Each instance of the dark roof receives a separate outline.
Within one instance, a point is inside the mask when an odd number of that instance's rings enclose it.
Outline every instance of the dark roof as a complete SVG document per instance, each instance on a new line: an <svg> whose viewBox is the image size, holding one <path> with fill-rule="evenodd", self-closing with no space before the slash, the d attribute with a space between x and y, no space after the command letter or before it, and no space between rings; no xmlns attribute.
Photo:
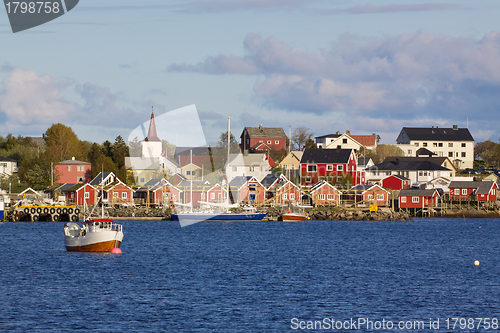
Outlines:
<svg viewBox="0 0 500 333"><path fill-rule="evenodd" d="M237 176L231 180L229 184L230 186L239 187L243 185L253 177L251 176Z"/></svg>
<svg viewBox="0 0 500 333"><path fill-rule="evenodd" d="M459 128L455 129L451 128L429 128L407 127L403 127L403 131L405 131L408 136L410 140L418 140L441 141L475 141L467 128Z"/></svg>
<svg viewBox="0 0 500 333"><path fill-rule="evenodd" d="M406 160L409 158L400 158L399 161L395 159L394 161L386 159L385 161L381 163L368 168L367 170L395 171L405 171L409 170L424 171L452 171L449 169L441 166L435 163L427 161L413 160ZM418 159L417 157L412 159Z"/></svg>
<svg viewBox="0 0 500 333"><path fill-rule="evenodd" d="M17 162L17 160L12 159L5 157L0 157L0 161L7 162Z"/></svg>
<svg viewBox="0 0 500 333"><path fill-rule="evenodd" d="M410 179L401 175L392 175L386 178L393 177L394 177L404 181L409 181Z"/></svg>
<svg viewBox="0 0 500 333"><path fill-rule="evenodd" d="M209 155L212 151L212 147L175 147L174 157L181 156L189 156L190 154L191 149L192 151L193 156Z"/></svg>
<svg viewBox="0 0 500 333"><path fill-rule="evenodd" d="M268 187L272 185L279 177L281 175L277 174L274 174L272 173L267 175L261 180L261 184L266 187Z"/></svg>
<svg viewBox="0 0 500 333"><path fill-rule="evenodd" d="M340 164L344 164L348 163L350 157L353 149L305 149L300 163L325 163Z"/></svg>
<svg viewBox="0 0 500 333"><path fill-rule="evenodd" d="M434 153L426 148L421 148L416 151L416 155L417 157L422 155L425 156L431 156L436 155L438 154Z"/></svg>
<svg viewBox="0 0 500 333"><path fill-rule="evenodd" d="M358 165L367 165L370 160L372 159L368 157L358 157Z"/></svg>
<svg viewBox="0 0 500 333"><path fill-rule="evenodd" d="M91 165L91 163L87 162L80 161L76 160L66 160L59 163L57 164L62 165Z"/></svg>
<svg viewBox="0 0 500 333"><path fill-rule="evenodd" d="M100 172L90 183L90 185L97 186L95 185L100 185L103 180L106 179L111 172Z"/></svg>
<svg viewBox="0 0 500 333"><path fill-rule="evenodd" d="M493 181L452 181L448 186L448 188L453 189L458 188L462 188L477 189L476 193L485 194L489 193L490 190L494 183Z"/></svg>
<svg viewBox="0 0 500 333"><path fill-rule="evenodd" d="M366 185L359 184L352 187L350 187L352 188L344 193L349 194L353 194L358 193L358 195L361 191L361 193L371 189L373 187L379 187L380 189L384 189L376 184Z"/></svg>
<svg viewBox="0 0 500 333"><path fill-rule="evenodd" d="M285 132L284 132L282 128L278 127L279 128L263 127L245 127L242 134L243 134L245 130L246 130L249 136L253 138L286 138Z"/></svg>
<svg viewBox="0 0 500 333"><path fill-rule="evenodd" d="M439 196L439 192L436 190L438 189L417 189L411 188L413 189L404 189L400 190L399 195L400 196L432 196L437 191Z"/></svg>
<svg viewBox="0 0 500 333"><path fill-rule="evenodd" d="M337 138L341 136L343 134L337 133L335 134L331 134L320 136L315 137L316 139L323 138Z"/></svg>
<svg viewBox="0 0 500 333"><path fill-rule="evenodd" d="M65 192L70 190L73 186L77 185L77 183L68 183L64 184L58 188L56 189L59 190L62 192Z"/></svg>

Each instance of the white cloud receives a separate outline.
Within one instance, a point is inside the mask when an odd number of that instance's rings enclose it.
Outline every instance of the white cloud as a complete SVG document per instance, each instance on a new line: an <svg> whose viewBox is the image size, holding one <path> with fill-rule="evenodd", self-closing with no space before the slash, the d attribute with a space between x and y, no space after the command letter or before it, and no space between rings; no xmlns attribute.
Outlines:
<svg viewBox="0 0 500 333"><path fill-rule="evenodd" d="M74 114L76 109L75 105L65 100L60 93L72 83L65 81L57 81L49 75L40 76L31 70L23 70L15 67L3 81L3 90L0 96L0 111L5 114L8 123L26 125L49 124L67 121Z"/></svg>

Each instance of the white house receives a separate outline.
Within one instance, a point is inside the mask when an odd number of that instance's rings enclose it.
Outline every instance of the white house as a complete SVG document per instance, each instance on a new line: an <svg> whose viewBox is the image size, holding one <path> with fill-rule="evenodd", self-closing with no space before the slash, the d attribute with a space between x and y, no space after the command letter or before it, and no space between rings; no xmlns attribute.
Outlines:
<svg viewBox="0 0 500 333"><path fill-rule="evenodd" d="M425 128L403 127L397 139L397 146L402 149L406 157L415 157L418 150L423 147L429 150L438 157L447 157L451 160L455 167L459 169L472 168L474 160L474 139L467 128L459 128L456 124L451 128L439 128L437 127Z"/></svg>
<svg viewBox="0 0 500 333"><path fill-rule="evenodd" d="M245 155L240 153L238 154L230 154L229 159L229 163L226 168L227 178L229 182L233 179L238 176L254 176L258 180L262 179L271 172L271 168L276 165L272 159L265 153L261 154L257 153Z"/></svg>
<svg viewBox="0 0 500 333"><path fill-rule="evenodd" d="M375 134L367 135L352 135L349 130L345 132L347 133L341 134L338 131L336 134L332 134L316 137L315 136L317 148L332 149L353 149L357 151L362 147L369 149L375 149L377 146L377 139Z"/></svg>
<svg viewBox="0 0 500 333"><path fill-rule="evenodd" d="M0 177L8 177L12 175L14 173L18 172L17 161L9 158L4 157L0 157Z"/></svg>

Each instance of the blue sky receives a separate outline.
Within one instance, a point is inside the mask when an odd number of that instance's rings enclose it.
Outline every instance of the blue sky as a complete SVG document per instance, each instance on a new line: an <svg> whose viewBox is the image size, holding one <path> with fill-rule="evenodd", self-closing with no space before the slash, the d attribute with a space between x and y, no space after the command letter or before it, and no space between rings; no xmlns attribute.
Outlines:
<svg viewBox="0 0 500 333"><path fill-rule="evenodd" d="M72 11L49 23L16 34L12 34L4 6L0 10L0 135L40 136L51 124L59 122L72 127L80 139L98 142L112 141L119 135L127 139L133 130L148 120L153 106L157 116L195 103L206 140L213 143L227 127L227 118L231 117L233 133L238 137L245 126L283 127L288 134L288 127L307 126L317 136L349 130L354 134L380 134L383 143L394 143L402 127L467 125L476 141L499 140L500 74L500 3L494 0L476 1L418 1L224 0L174 1L82 0ZM189 128L171 127L158 130L189 132Z"/></svg>

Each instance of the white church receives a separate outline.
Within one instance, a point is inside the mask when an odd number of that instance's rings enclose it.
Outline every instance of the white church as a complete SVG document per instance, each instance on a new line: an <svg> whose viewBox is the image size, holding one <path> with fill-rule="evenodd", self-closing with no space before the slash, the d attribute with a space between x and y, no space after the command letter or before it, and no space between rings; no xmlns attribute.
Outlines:
<svg viewBox="0 0 500 333"><path fill-rule="evenodd" d="M125 164L128 172L132 172L135 180L136 185L142 186L143 185L153 178L163 178L167 179L181 171L180 165L179 165L173 160L167 157L167 154L162 151L162 140L158 137L155 123L154 114L152 113L149 125L148 134L141 143L141 157L126 157Z"/></svg>

